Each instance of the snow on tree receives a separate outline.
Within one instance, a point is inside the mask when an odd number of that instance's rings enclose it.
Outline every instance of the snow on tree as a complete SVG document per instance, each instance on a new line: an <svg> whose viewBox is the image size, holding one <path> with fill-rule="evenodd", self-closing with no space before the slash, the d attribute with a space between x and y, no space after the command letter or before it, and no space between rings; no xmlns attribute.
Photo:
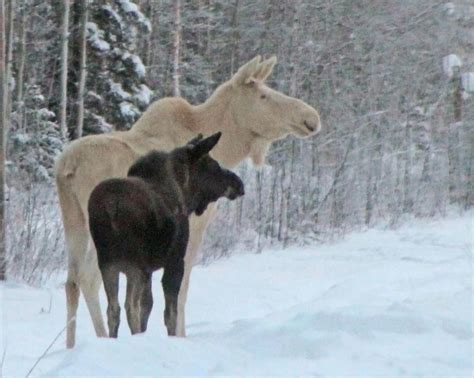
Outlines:
<svg viewBox="0 0 474 378"><path fill-rule="evenodd" d="M104 40L104 31L99 29L96 23L92 22L87 22L86 26L87 28L87 37L90 44L92 48L100 52L105 52L110 50L110 44Z"/></svg>
<svg viewBox="0 0 474 378"><path fill-rule="evenodd" d="M24 123L25 127L20 129L17 123L13 122L14 128L10 134L9 143L9 159L12 163L16 174L21 176L27 174L34 181L49 181L53 176L53 169L56 156L62 151L64 140L61 135L60 127L56 120L56 114L48 108L44 97L38 85L29 85L26 89L25 97L24 116ZM13 112L13 119L16 120L17 114Z"/></svg>
<svg viewBox="0 0 474 378"><path fill-rule="evenodd" d="M447 2L449 3L445 3L442 8L445 13L450 16L454 15L455 11L455 5L451 2Z"/></svg>
<svg viewBox="0 0 474 378"><path fill-rule="evenodd" d="M152 95L153 97L153 92L145 85L144 84L140 84L138 89L139 89L138 93L135 93L135 97L138 102L138 104L144 107L148 105L151 101Z"/></svg>
<svg viewBox="0 0 474 378"><path fill-rule="evenodd" d="M465 91L469 93L474 93L474 72L467 72L461 74L462 86Z"/></svg>
<svg viewBox="0 0 474 378"><path fill-rule="evenodd" d="M152 98L152 90L145 84L146 70L138 51L139 40L151 31L151 25L149 21L140 10L138 5L128 0L119 0L114 2L100 1L92 3L90 9L90 20L87 24L87 39L90 47L88 55L88 74L86 88L89 90L85 100L85 118L84 129L86 133L94 133L107 131L111 126L115 129L122 130L129 129L149 104Z"/></svg>
<svg viewBox="0 0 474 378"><path fill-rule="evenodd" d="M324 131L316 137L300 141L289 138L273 143L267 161L273 169L257 171L244 165L237 169L246 181L247 195L235 203L222 203L218 221L213 223L204 253L217 256L230 252L233 244L249 236L258 250L266 243L288 243L305 241L307 237L323 240L361 226L385 222L395 225L407 215L443 215L452 203L468 208L474 204L474 133L474 111L472 91L474 60L473 4L471 0L446 0L435 6L432 0L382 2L341 0L249 1L233 0L182 0L180 4L179 88L182 96L194 104L201 103L244 62L259 54L264 56L277 55L279 61L267 82L273 88L302 99L320 110ZM175 33L175 0L93 0L71 1L68 86L68 135L74 135L79 96L81 4L88 3L86 82L84 89L84 132L90 134L128 128L153 99L173 95L173 44ZM59 96L61 1L20 0L11 2L14 7L12 71L13 109L7 172L36 172L33 177L47 177L51 159L45 158L45 171L38 167L39 155L54 156L54 144L39 142L41 135L58 136L55 114L59 115ZM27 177L20 187L29 187Z"/></svg>
<svg viewBox="0 0 474 378"><path fill-rule="evenodd" d="M450 54L444 57L443 58L443 70L446 75L450 78L453 76L456 71L456 69L458 70L462 67L462 63L460 58L455 54Z"/></svg>
<svg viewBox="0 0 474 378"><path fill-rule="evenodd" d="M150 22L140 10L137 5L132 2L129 0L118 0L118 4L119 3L122 10L128 15L135 18L135 19L145 30L148 34L151 30L151 24Z"/></svg>

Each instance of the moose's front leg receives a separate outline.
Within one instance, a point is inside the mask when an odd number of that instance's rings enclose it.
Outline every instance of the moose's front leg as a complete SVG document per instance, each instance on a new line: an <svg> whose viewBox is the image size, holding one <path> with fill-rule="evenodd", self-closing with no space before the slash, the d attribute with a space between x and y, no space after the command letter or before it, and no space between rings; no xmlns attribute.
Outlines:
<svg viewBox="0 0 474 378"><path fill-rule="evenodd" d="M212 220L215 217L217 208L215 202L208 205L207 209L201 216L191 215L190 220L189 240L187 246L185 260L185 270L183 280L178 298L178 314L177 337L186 337L185 322L185 307L187 299L191 271L196 259L207 226Z"/></svg>
<svg viewBox="0 0 474 378"><path fill-rule="evenodd" d="M177 314L178 296L184 272L184 259L182 258L178 261L176 260L166 266L163 273L162 283L165 299L165 303L164 320L169 336L176 336L177 320Z"/></svg>
<svg viewBox="0 0 474 378"><path fill-rule="evenodd" d="M164 273L162 279L162 283L165 299L164 321L168 331L168 336L176 336L177 332L178 298L184 274L184 259L189 237L189 222L187 217L183 215L176 220L176 225L175 232L168 251L168 256L164 268Z"/></svg>

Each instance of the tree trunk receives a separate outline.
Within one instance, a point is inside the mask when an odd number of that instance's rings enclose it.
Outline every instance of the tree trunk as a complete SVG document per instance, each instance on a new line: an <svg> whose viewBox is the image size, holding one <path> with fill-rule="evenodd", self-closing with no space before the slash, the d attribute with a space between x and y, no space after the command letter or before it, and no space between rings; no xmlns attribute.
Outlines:
<svg viewBox="0 0 474 378"><path fill-rule="evenodd" d="M413 142L412 133L412 126L409 119L405 128L405 142L406 148L405 161L403 185L404 189L404 201L403 205L404 213L411 213L413 209L412 190L413 192L412 183L412 176L411 172L413 164L413 159L412 146Z"/></svg>
<svg viewBox="0 0 474 378"><path fill-rule="evenodd" d="M148 35L144 44L145 46L144 57L144 61L147 67L153 65L154 57L153 38L154 30L158 28L158 24L155 20L155 13L158 13L156 9L158 5L156 1L150 2L149 18L152 23L153 27L151 31ZM158 20L158 17L156 17L156 20Z"/></svg>
<svg viewBox="0 0 474 378"><path fill-rule="evenodd" d="M82 0L82 15L80 25L81 29L80 34L80 73L78 91L78 99L77 120L75 137L78 138L82 137L83 133L84 113L84 105L85 85L87 72L86 61L87 44L86 37L87 32L86 28L88 16L88 0Z"/></svg>
<svg viewBox="0 0 474 378"><path fill-rule="evenodd" d="M211 53L212 41L211 25L212 21L212 13L208 11L208 15L206 23L206 49L205 56L208 61L212 61ZM206 96L209 98L212 92L211 84L213 81L213 73L212 69L207 69L206 92ZM211 9L212 3L211 5L211 0L208 0L206 5L208 9Z"/></svg>
<svg viewBox="0 0 474 378"><path fill-rule="evenodd" d="M232 16L231 27L233 31L232 34L232 39L231 62L231 75L235 74L236 67L238 67L239 52L239 45L240 35L238 27L239 2L239 0L235 0L233 13Z"/></svg>
<svg viewBox="0 0 474 378"><path fill-rule="evenodd" d="M236 226L236 233L240 232L242 224L243 210L244 202L243 204L244 198L245 197L242 197L236 201L236 207L235 205L236 211L236 216L235 220ZM245 182L246 177L247 173L246 169L242 169L240 173L240 175L241 179Z"/></svg>
<svg viewBox="0 0 474 378"><path fill-rule="evenodd" d="M4 188L5 182L5 131L7 127L5 113L6 97L5 95L7 91L5 59L5 17L4 0L0 0L0 280L5 281L6 259L5 226L5 186Z"/></svg>
<svg viewBox="0 0 474 378"><path fill-rule="evenodd" d="M461 77L460 72L456 73L452 80L454 88L453 99L454 121L454 122L458 122L462 121L462 101L463 103L462 94L463 91L462 86Z"/></svg>
<svg viewBox="0 0 474 378"><path fill-rule="evenodd" d="M474 148L469 148L469 160L466 177L467 179L468 187L466 191L464 203L464 207L466 210L474 206L474 190L473 186L474 180ZM474 136L472 133L467 137L470 139L469 143L470 147L474 145Z"/></svg>
<svg viewBox="0 0 474 378"><path fill-rule="evenodd" d="M258 230L257 247L257 251L259 254L262 250L261 239L262 233L266 232L265 231L266 225L266 220L263 214L263 206L262 202L263 200L262 196L263 188L263 171L256 171L257 206L257 214Z"/></svg>
<svg viewBox="0 0 474 378"><path fill-rule="evenodd" d="M23 127L23 118L24 106L23 102L24 84L24 77L26 57L26 29L27 31L26 22L27 13L26 8L26 0L23 0L21 7L20 35L19 40L20 45L19 48L19 60L17 74L17 97L16 97L18 117L18 126L22 131Z"/></svg>
<svg viewBox="0 0 474 378"><path fill-rule="evenodd" d="M371 158L368 162L369 167L368 168L367 185L366 190L366 194L365 217L365 223L368 227L371 224L373 208L374 204L373 203L375 186L373 182L374 182L373 173L371 165Z"/></svg>
<svg viewBox="0 0 474 378"><path fill-rule="evenodd" d="M60 128L62 137L66 140L68 136L68 132L66 123L67 103L67 83L68 61L68 40L69 18L69 11L70 5L69 0L63 0L63 15L62 19L61 40L61 67L60 96L61 100L60 105Z"/></svg>
<svg viewBox="0 0 474 378"><path fill-rule="evenodd" d="M274 168L272 171L272 183L270 195L270 221L269 234L266 235L269 236L271 241L273 241L275 234L274 230L275 228L275 208L276 202L277 188L278 172Z"/></svg>
<svg viewBox="0 0 474 378"><path fill-rule="evenodd" d="M379 182L381 182L382 174L382 144L380 130L380 124L375 121L369 123L369 134L370 136L369 145L366 149L366 153L369 158L367 162L368 170L366 201L366 206L365 223L368 227L370 225L377 207L379 187Z"/></svg>
<svg viewBox="0 0 474 378"><path fill-rule="evenodd" d="M287 207L285 202L286 198L285 183L286 177L285 164L283 161L283 165L280 170L281 171L280 184L280 193L281 191L280 199L279 218L278 229L278 241L281 241L280 242L284 240L284 233L285 227L284 223L286 214L286 211Z"/></svg>
<svg viewBox="0 0 474 378"><path fill-rule="evenodd" d="M289 234L293 229L293 221L297 216L297 199L293 197L294 187L296 184L294 181L295 177L296 141L292 139L291 144L291 151L288 176L289 176L288 184L286 188L285 197L286 208L285 217L286 230L284 237L284 246L286 247L289 242ZM295 63L289 78L290 85L289 92L290 96L295 97L297 96L297 90L298 72L299 68L297 63L299 58L296 52L291 49L287 54L289 61L294 61ZM291 42L294 47L298 44L299 36L298 28L299 22L298 6L301 3L294 3L287 11L292 20Z"/></svg>
<svg viewBox="0 0 474 378"><path fill-rule="evenodd" d="M319 158L321 151L318 147L316 143L316 139L314 137L311 143L311 185L308 186L310 189L308 193L310 193L309 204L309 208L315 208L320 200L320 193L321 173L321 169L320 165ZM313 228L315 231L318 227L319 219L319 214L315 214L312 218L313 224ZM316 182L316 185L313 187L312 183Z"/></svg>
<svg viewBox="0 0 474 378"><path fill-rule="evenodd" d="M7 28L6 33L6 81L5 104L5 113L6 123L10 128L10 121L12 106L12 93L13 89L12 80L12 71L13 49L13 31L14 17L13 19L14 0L10 0L6 3L8 4L6 22L5 24ZM8 135L8 129L5 130L5 135Z"/></svg>
<svg viewBox="0 0 474 378"><path fill-rule="evenodd" d="M173 58L173 76L172 74L173 82L173 96L180 96L179 77L180 77L179 70L180 45L181 23L181 17L180 13L181 11L180 6L181 8L180 0L175 0L175 4L174 11L175 15L174 24L174 31L173 54L172 52Z"/></svg>

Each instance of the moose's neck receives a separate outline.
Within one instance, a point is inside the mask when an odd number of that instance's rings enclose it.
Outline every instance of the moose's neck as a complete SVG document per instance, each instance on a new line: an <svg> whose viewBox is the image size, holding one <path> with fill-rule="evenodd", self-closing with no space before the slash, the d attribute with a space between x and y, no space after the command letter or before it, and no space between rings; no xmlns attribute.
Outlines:
<svg viewBox="0 0 474 378"><path fill-rule="evenodd" d="M186 213L189 217L192 213L199 210L199 214L203 214L201 213L207 208L208 202L205 201L198 195L190 193L185 193L186 201Z"/></svg>
<svg viewBox="0 0 474 378"><path fill-rule="evenodd" d="M199 128L199 132L208 135L221 131L222 137L217 145L211 152L212 157L216 159L222 165L227 168L233 168L243 160L248 157L251 151L252 143L255 136L250 130L242 127L237 123L236 116L232 111L231 104L232 89L229 84L224 84L216 90L206 102L193 108L196 122Z"/></svg>
<svg viewBox="0 0 474 378"><path fill-rule="evenodd" d="M202 104L194 106L181 98L166 98L153 103L126 135L122 136L138 154L143 154L153 149L163 150L167 151L184 144L199 133L210 135L221 130L222 136L216 147L211 151L211 155L225 168L233 168L246 158L250 156L256 165L262 163L271 141L260 136L252 131L244 119L245 115L232 110L232 99L234 95L231 83L224 83Z"/></svg>

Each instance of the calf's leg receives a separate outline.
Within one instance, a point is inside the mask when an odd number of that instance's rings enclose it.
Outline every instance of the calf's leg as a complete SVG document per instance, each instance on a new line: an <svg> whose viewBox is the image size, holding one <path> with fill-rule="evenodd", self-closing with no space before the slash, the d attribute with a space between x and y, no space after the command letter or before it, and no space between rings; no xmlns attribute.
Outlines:
<svg viewBox="0 0 474 378"><path fill-rule="evenodd" d="M120 322L120 307L118 298L119 282L119 270L112 266L106 266L101 269L102 277L104 283L104 287L107 297L108 302L107 313L109 332L109 337L116 338L118 335L118 330Z"/></svg>
<svg viewBox="0 0 474 378"><path fill-rule="evenodd" d="M185 267L182 281L178 297L177 314L177 323L176 336L181 337L186 337L185 320L185 308L189 286L191 272L193 265L192 261L188 263L186 258L185 263Z"/></svg>
<svg viewBox="0 0 474 378"><path fill-rule="evenodd" d="M127 315L127 319L129 326L132 335L141 332L140 312L140 304L141 290L143 286L141 279L141 275L139 269L133 268L126 273L127 277L127 289L125 305Z"/></svg>
<svg viewBox="0 0 474 378"><path fill-rule="evenodd" d="M140 320L141 326L141 333L146 331L149 318L153 306L152 283L152 273L148 273L144 275L144 279L142 291L140 300L141 316Z"/></svg>
<svg viewBox="0 0 474 378"><path fill-rule="evenodd" d="M177 316L178 296L184 271L184 262L182 258L180 261L174 261L174 263L169 265L165 268L162 280L162 285L165 298L165 303L164 320L169 336L176 336L177 322Z"/></svg>

